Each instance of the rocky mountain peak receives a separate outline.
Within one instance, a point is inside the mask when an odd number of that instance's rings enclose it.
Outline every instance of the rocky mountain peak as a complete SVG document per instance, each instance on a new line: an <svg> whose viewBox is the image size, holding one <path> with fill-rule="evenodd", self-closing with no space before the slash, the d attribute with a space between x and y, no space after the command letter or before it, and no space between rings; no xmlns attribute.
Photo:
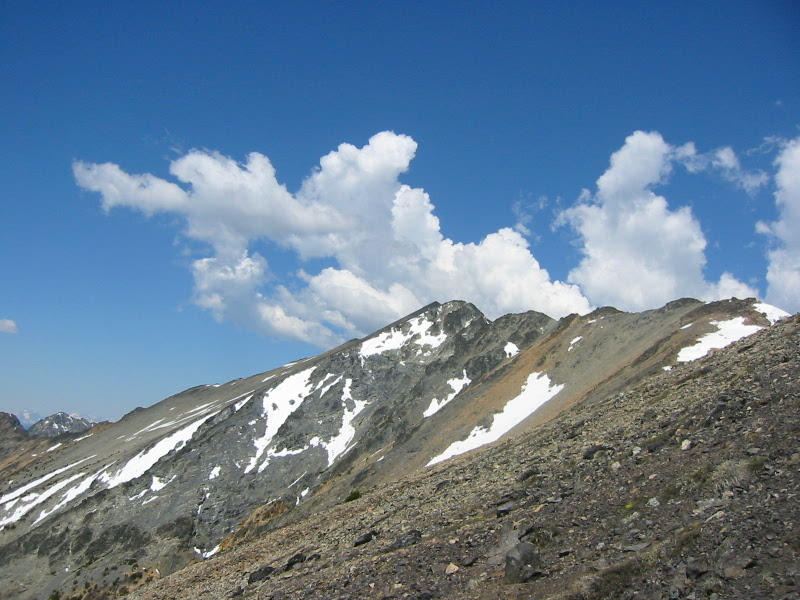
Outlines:
<svg viewBox="0 0 800 600"><path fill-rule="evenodd" d="M0 435L24 434L24 429L16 415L3 412L0 412Z"/></svg>
<svg viewBox="0 0 800 600"><path fill-rule="evenodd" d="M64 412L59 412L42 419L33 424L27 432L33 437L45 438L54 437L68 433L80 433L91 428L93 424L88 420L78 416L68 414Z"/></svg>

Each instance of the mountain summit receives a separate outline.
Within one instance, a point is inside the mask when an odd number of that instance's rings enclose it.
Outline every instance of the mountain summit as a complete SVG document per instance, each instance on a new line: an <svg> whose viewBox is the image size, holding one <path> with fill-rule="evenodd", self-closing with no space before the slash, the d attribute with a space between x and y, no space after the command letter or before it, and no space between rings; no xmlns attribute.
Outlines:
<svg viewBox="0 0 800 600"><path fill-rule="evenodd" d="M491 321L467 302L434 303L362 339L350 341L328 352L227 384L197 386L117 421L60 439L47 447L23 445L0 465L0 595L10 598L68 597L97 598L129 592L135 586L237 547L268 532L329 511L341 503L431 470L446 468L451 459L505 438L536 430L571 410L599 405L650 378L682 373L694 360L767 327L785 313L751 299L707 303L685 298L653 311L632 314L605 307L585 316L571 315L558 321L536 312L510 315Z"/></svg>

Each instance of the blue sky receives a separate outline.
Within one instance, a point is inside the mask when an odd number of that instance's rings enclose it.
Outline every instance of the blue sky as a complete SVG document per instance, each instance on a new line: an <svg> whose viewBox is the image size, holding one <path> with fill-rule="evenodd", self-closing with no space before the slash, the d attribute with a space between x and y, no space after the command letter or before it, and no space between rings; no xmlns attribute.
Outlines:
<svg viewBox="0 0 800 600"><path fill-rule="evenodd" d="M638 311L687 294L708 299L752 292L790 311L798 312L800 292L800 10L796 2L620 3L429 3L105 2L37 3L5 1L0 18L0 122L2 126L0 277L0 410L50 413L60 410L111 419L194 385L220 382L260 372L370 331L431 300L470 299L491 316L533 308L557 316L605 304Z"/></svg>

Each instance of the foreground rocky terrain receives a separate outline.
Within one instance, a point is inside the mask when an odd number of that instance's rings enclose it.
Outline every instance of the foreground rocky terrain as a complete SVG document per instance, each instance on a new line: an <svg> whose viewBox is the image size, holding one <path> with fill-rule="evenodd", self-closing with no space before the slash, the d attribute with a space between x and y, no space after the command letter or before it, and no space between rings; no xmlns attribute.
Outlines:
<svg viewBox="0 0 800 600"><path fill-rule="evenodd" d="M674 597L694 593L698 581L746 582L756 563L707 568L701 551L669 550L703 518L729 525L719 535L742 528L741 514L753 515L771 501L758 486L761 478L797 472L779 462L763 437L792 448L796 406L792 368L796 367L796 323L770 326L780 312L751 299L708 303L685 299L645 313L624 313L609 307L555 321L535 312L489 320L467 302L435 303L363 339L259 375L221 385L202 385L85 432L41 440L27 436L13 417L0 419L6 437L0 439L0 598L220 597L528 597L527 593L617 598L628 587ZM783 485L771 513L792 525L791 485ZM772 532L777 564L796 558L793 542ZM742 429L761 410L772 411L769 422ZM788 566L769 585L794 586ZM714 350L743 337L737 350ZM500 445L469 453L501 438ZM693 578L696 563L707 571ZM759 516L752 527L765 531Z"/></svg>
<svg viewBox="0 0 800 600"><path fill-rule="evenodd" d="M463 598L496 600L502 598L800 598L800 336L800 318L794 317L713 354L642 381L624 392L578 406L530 432L420 472L381 488L360 490L361 497L252 538L212 558L138 589L131 597L151 600L172 598L382 598Z"/></svg>

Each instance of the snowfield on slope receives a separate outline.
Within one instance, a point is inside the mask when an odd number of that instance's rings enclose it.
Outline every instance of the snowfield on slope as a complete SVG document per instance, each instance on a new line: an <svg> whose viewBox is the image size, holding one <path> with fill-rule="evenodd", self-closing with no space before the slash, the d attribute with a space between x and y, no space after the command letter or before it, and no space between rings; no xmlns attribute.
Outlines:
<svg viewBox="0 0 800 600"><path fill-rule="evenodd" d="M717 326L717 331L711 332L698 339L694 345L683 348L677 355L677 362L689 362L706 356L711 350L725 347L732 343L750 335L762 329L759 325L745 325L745 317L737 317L727 321L710 321L710 324Z"/></svg>
<svg viewBox="0 0 800 600"><path fill-rule="evenodd" d="M542 405L561 391L565 385L552 385L547 374L535 372L529 375L518 396L509 401L500 413L495 414L491 425L488 429L480 426L475 427L466 439L454 442L442 453L431 460L426 466L433 465L495 441L532 414Z"/></svg>
<svg viewBox="0 0 800 600"><path fill-rule="evenodd" d="M677 362L689 362L706 356L711 350L723 348L737 341L755 333L764 328L757 325L745 325L745 317L737 317L726 321L710 321L710 324L717 326L717 331L711 332L698 339L694 345L683 348L677 355ZM761 302L753 303L753 309L762 314L773 324L782 319L791 316L787 312L768 304ZM693 324L682 326L685 330Z"/></svg>
<svg viewBox="0 0 800 600"><path fill-rule="evenodd" d="M461 392L463 388L470 384L471 380L467 377L466 370L464 369L462 378L456 378L448 380L447 384L451 387L452 391L444 400L441 400L434 398L427 409L423 413L424 418L430 417L446 405Z"/></svg>
<svg viewBox="0 0 800 600"><path fill-rule="evenodd" d="M180 449L192 438L194 434L207 420L216 415L220 411L216 411L203 417L191 424L179 430L160 440L151 448L138 454L127 462L124 466L113 474L109 471L104 472L99 479L107 485L109 490L143 475L162 458L174 450Z"/></svg>
<svg viewBox="0 0 800 600"><path fill-rule="evenodd" d="M262 401L262 414L265 421L264 433L253 441L257 451L243 472L248 473L255 468L259 460L267 449L280 428L292 413L299 408L303 401L313 390L310 378L316 367L312 367L288 377L264 394ZM262 472L269 463L270 456L258 467L258 472Z"/></svg>

